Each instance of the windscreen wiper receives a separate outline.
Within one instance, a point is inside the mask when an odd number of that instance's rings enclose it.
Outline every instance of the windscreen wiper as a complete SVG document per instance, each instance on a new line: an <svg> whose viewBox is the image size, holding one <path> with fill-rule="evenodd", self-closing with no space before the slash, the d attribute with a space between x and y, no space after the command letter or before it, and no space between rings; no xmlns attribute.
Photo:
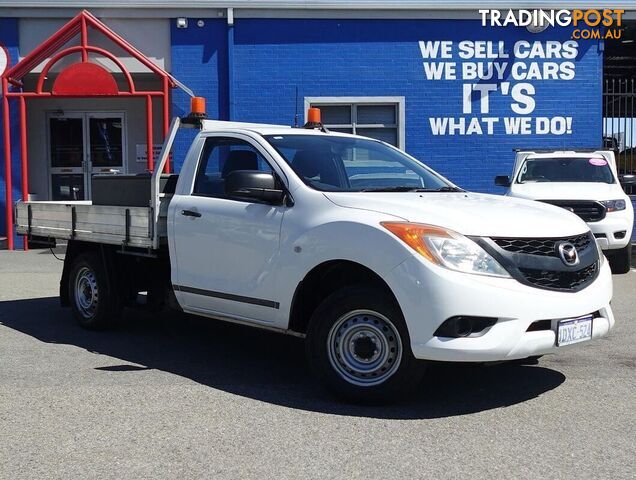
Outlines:
<svg viewBox="0 0 636 480"><path fill-rule="evenodd" d="M434 192L462 192L466 191L458 187L450 186L445 186L437 189L433 189L421 190L419 191Z"/></svg>
<svg viewBox="0 0 636 480"><path fill-rule="evenodd" d="M411 192L424 190L418 187L406 186L388 186L386 187L382 187L366 188L359 191L363 192Z"/></svg>
<svg viewBox="0 0 636 480"><path fill-rule="evenodd" d="M429 189L420 187L400 186L389 186L387 187L368 188L360 191L365 192L462 192L465 191L457 187L447 186L441 187L437 189Z"/></svg>

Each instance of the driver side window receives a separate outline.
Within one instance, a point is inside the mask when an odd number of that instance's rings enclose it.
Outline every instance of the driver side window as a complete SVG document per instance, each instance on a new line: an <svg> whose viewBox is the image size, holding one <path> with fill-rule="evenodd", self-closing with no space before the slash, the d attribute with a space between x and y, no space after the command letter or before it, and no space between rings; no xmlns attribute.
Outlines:
<svg viewBox="0 0 636 480"><path fill-rule="evenodd" d="M231 172L239 170L251 170L272 173L272 169L265 159L253 145L241 139L226 137L211 137L206 139L199 163L193 191L193 195L213 197L225 197L225 182L227 177Z"/></svg>

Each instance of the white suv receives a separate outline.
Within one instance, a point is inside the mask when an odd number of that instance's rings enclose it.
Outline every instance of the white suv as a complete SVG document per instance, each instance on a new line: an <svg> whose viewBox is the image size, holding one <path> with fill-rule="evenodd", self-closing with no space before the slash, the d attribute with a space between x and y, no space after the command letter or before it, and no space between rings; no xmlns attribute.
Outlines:
<svg viewBox="0 0 636 480"><path fill-rule="evenodd" d="M634 219L633 209L629 196L625 194L619 181L614 154L610 151L579 152L573 151L554 151L546 153L539 153L531 151L519 151L516 156L512 177L498 176L495 180L496 185L508 187L507 196L531 199L555 205L571 211L586 221L607 258L614 273L626 273L630 270L631 256L631 238Z"/></svg>

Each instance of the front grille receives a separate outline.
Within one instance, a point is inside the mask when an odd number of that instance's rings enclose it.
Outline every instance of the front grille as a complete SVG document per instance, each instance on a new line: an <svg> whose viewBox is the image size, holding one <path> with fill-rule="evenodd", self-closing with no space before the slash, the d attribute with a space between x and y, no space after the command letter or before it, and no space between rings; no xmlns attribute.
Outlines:
<svg viewBox="0 0 636 480"><path fill-rule="evenodd" d="M550 290L569 291L573 292L582 290L596 279L600 271L599 255L596 241L592 233L589 231L583 234L566 237L554 238L512 238L496 237L487 239L483 238L473 239L492 256L518 281L529 286ZM575 247L579 261L574 265L569 265L559 252L559 247L569 243Z"/></svg>
<svg viewBox="0 0 636 480"><path fill-rule="evenodd" d="M521 253L525 254L558 257L558 244L565 242L572 243L578 251L585 250L592 240L592 238L589 233L576 236L563 238L494 238L492 239L498 246L507 251L515 253Z"/></svg>
<svg viewBox="0 0 636 480"><path fill-rule="evenodd" d="M563 208L572 212L587 222L596 222L605 218L606 213L606 209L604 205L598 202L594 201L554 200L541 200L542 202L554 205Z"/></svg>
<svg viewBox="0 0 636 480"><path fill-rule="evenodd" d="M526 281L535 286L545 288L563 290L578 290L595 279L598 272L598 261L578 271L552 271L523 268L518 269L523 275Z"/></svg>

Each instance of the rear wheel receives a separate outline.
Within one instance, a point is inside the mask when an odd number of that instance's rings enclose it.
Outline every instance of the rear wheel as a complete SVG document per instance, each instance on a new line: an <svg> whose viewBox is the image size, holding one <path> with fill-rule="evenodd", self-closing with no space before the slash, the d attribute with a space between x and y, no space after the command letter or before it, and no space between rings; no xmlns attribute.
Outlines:
<svg viewBox="0 0 636 480"><path fill-rule="evenodd" d="M381 289L369 286L353 286L341 289L327 297L316 310L312 316L308 330L306 348L309 362L317 375L333 393L347 400L359 403L385 403L402 396L418 384L422 377L424 364L414 358L411 352L409 336L403 317L393 298Z"/></svg>
<svg viewBox="0 0 636 480"><path fill-rule="evenodd" d="M612 273L617 274L624 274L629 272L631 267L631 261L632 253L631 244L627 243L629 244L623 248L614 250L606 252Z"/></svg>
<svg viewBox="0 0 636 480"><path fill-rule="evenodd" d="M107 274L100 256L92 251L78 255L74 260L70 271L68 288L69 296L69 301L75 316L81 326L91 329L100 329L108 327L120 317L122 309L120 300L117 295L112 293L109 287Z"/></svg>

